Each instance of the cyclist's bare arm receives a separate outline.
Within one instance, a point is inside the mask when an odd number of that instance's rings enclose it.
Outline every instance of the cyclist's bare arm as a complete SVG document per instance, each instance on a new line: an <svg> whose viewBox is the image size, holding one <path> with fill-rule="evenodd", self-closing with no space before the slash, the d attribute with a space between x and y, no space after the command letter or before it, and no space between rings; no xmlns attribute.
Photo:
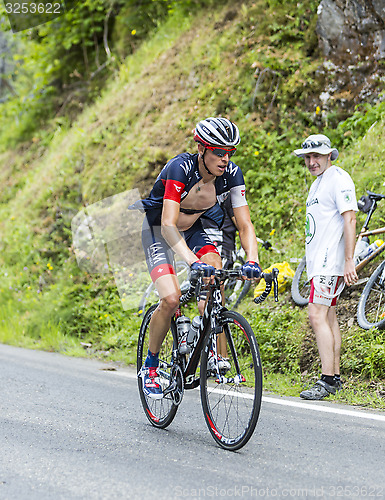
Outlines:
<svg viewBox="0 0 385 500"><path fill-rule="evenodd" d="M236 226L237 226L242 247L246 253L246 261L254 261L259 263L258 252L258 245L253 225L250 218L250 214L248 206L244 204L244 206L234 208L234 214L236 221Z"/></svg>
<svg viewBox="0 0 385 500"><path fill-rule="evenodd" d="M354 257L354 251L356 240L356 216L354 210L350 210L343 213L342 216L344 220L344 230L345 252L345 256L344 277L345 283L350 286L356 282L358 278L357 273L355 268Z"/></svg>

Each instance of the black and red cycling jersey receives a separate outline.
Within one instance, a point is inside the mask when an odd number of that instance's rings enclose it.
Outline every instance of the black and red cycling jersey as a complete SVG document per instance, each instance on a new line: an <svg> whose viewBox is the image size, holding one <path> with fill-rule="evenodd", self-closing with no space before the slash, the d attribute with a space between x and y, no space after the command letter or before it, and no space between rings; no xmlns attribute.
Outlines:
<svg viewBox="0 0 385 500"><path fill-rule="evenodd" d="M169 199L181 203L190 191L202 178L199 172L198 154L182 153L169 160L158 176L152 189L148 197L141 201L142 207L146 212L148 220L150 224L160 224L161 213L164 199ZM222 203L229 195L230 197L232 208L247 205L244 178L241 169L234 163L229 161L224 173L220 176L216 177L215 184L217 203L208 209L195 211L181 208L181 212L188 213L202 213L203 216L212 219L220 225L223 219L223 213L218 204Z"/></svg>

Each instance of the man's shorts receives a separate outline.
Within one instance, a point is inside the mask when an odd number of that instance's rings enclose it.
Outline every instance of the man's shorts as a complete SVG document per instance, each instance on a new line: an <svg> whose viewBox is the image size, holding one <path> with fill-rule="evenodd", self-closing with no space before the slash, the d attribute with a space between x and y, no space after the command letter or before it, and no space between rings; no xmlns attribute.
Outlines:
<svg viewBox="0 0 385 500"><path fill-rule="evenodd" d="M335 306L338 298L342 291L344 287L344 280L343 276L316 276L311 279L311 287L309 299L309 303L319 304L329 306Z"/></svg>
<svg viewBox="0 0 385 500"><path fill-rule="evenodd" d="M160 276L171 274L175 274L174 265L174 256L175 254L163 237L161 233L161 228L159 225L155 226L149 225L145 218L142 230L142 242L147 264L151 277L154 283ZM199 218L190 229L180 233L185 240L187 245L190 249L199 259L208 253L215 253L219 256L219 252L203 228Z"/></svg>

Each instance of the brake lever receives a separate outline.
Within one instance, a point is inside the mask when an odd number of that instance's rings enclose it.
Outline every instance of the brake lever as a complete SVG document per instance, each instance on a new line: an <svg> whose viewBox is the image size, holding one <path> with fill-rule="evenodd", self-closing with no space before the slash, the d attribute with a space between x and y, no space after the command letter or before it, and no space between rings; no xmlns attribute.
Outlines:
<svg viewBox="0 0 385 500"><path fill-rule="evenodd" d="M277 268L273 268L272 272L273 278L274 294L274 298L275 302L278 302L278 277L279 271Z"/></svg>

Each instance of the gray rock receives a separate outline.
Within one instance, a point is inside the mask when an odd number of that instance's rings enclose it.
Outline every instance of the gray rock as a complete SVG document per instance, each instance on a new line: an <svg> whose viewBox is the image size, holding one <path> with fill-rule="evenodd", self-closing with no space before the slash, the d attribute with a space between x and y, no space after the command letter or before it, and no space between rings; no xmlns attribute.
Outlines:
<svg viewBox="0 0 385 500"><path fill-rule="evenodd" d="M367 58L369 54L374 60L382 59L385 54L385 0L322 0L319 6L318 11L317 33L319 37L319 42L325 56L344 62L361 60Z"/></svg>

